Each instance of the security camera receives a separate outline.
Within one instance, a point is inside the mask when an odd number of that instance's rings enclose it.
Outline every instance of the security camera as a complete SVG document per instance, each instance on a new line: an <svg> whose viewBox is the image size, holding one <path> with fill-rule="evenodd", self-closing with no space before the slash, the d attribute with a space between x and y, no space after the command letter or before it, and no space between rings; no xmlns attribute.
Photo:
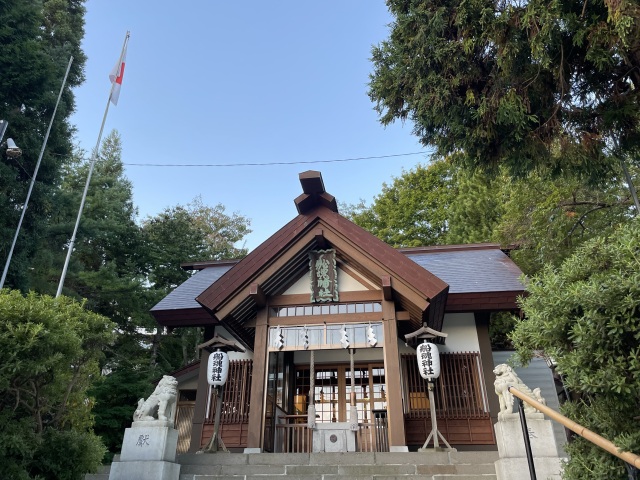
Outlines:
<svg viewBox="0 0 640 480"><path fill-rule="evenodd" d="M13 139L9 138L8 138L6 143L7 145L7 149L6 151L7 157L12 158L16 158L21 156L22 155L22 151L15 143Z"/></svg>

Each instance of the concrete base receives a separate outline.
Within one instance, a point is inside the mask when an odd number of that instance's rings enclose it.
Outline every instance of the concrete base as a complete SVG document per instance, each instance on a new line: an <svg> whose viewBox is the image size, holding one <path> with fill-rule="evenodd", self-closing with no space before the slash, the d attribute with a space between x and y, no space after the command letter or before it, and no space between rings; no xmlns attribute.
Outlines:
<svg viewBox="0 0 640 480"><path fill-rule="evenodd" d="M447 452L457 452L457 448L437 447L429 447L427 448L419 448L417 452L424 453Z"/></svg>
<svg viewBox="0 0 640 480"><path fill-rule="evenodd" d="M522 429L518 414L505 416L503 420L499 420L494 426L499 454L501 458L526 458L526 454ZM535 457L557 457L557 449L553 432L551 421L545 420L543 414L527 414L526 417L532 452Z"/></svg>
<svg viewBox="0 0 640 480"><path fill-rule="evenodd" d="M176 463L161 461L129 461L127 462L116 462L112 463L109 476L109 480L129 480L133 479L140 480L178 480L180 475L180 465Z"/></svg>
<svg viewBox="0 0 640 480"><path fill-rule="evenodd" d="M351 428L350 422L333 422L331 423L317 423L316 427L313 431L312 444L312 450L314 453L325 452L356 452L356 444L355 433Z"/></svg>
<svg viewBox="0 0 640 480"><path fill-rule="evenodd" d="M261 448L257 448L253 447L255 448L245 448L243 452L245 454L253 454L262 453L262 449Z"/></svg>
<svg viewBox="0 0 640 480"><path fill-rule="evenodd" d="M178 431L164 423L157 422L134 422L134 426L126 429L121 453L117 461L112 462L109 480L178 480L180 473L180 465L175 463L178 435Z"/></svg>
<svg viewBox="0 0 640 480"><path fill-rule="evenodd" d="M402 453L409 452L408 446L389 446L389 452L394 453Z"/></svg>
<svg viewBox="0 0 640 480"><path fill-rule="evenodd" d="M136 461L159 461L174 462L176 455L178 433L175 429L150 423L148 426L137 426L126 429L124 437L120 459L121 462Z"/></svg>
<svg viewBox="0 0 640 480"><path fill-rule="evenodd" d="M518 478L528 478L528 474L529 470L528 463L526 458L502 458L495 462L496 476L498 480L514 480L514 472L520 472ZM534 465L536 474L536 478L547 480L560 480L563 461L559 458L543 457L534 457Z"/></svg>
<svg viewBox="0 0 640 480"><path fill-rule="evenodd" d="M500 458L495 463L497 480L510 480L514 478L514 472L523 472L522 475L528 475L529 468L527 460L522 428L518 414L504 414L494 426L496 435L496 441ZM558 457L556 444L551 421L545 419L541 413L526 414L527 425L537 479L561 479L561 473L563 460Z"/></svg>

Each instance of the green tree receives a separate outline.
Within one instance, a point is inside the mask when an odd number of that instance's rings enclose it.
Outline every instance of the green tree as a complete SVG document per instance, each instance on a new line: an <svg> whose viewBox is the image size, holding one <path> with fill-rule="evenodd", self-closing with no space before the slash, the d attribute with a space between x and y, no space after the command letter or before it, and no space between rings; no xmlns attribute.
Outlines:
<svg viewBox="0 0 640 480"><path fill-rule="evenodd" d="M448 209L456 193L452 177L454 169L449 161L435 161L427 166L420 165L394 179L391 185L383 184L382 192L375 197L372 206L366 207L363 203L343 209L346 215L353 221L390 245L397 247L411 247L446 243L445 239L449 228L449 216Z"/></svg>
<svg viewBox="0 0 640 480"><path fill-rule="evenodd" d="M518 323L512 337L521 361L526 363L536 351L554 359L567 387L572 393L572 399L562 406L563 412L570 418L616 443L621 448L634 452L640 451L640 432L637 415L640 408L640 259L640 223L636 219L609 235L592 239L581 246L557 268L549 266L529 281L528 294L521 302L526 318ZM566 448L570 456L564 475L565 479L627 479L623 463L579 438L569 444Z"/></svg>
<svg viewBox="0 0 640 480"><path fill-rule="evenodd" d="M54 207L53 194L59 183L61 170L72 150L73 129L68 121L74 109L74 97L71 90L82 82L85 57L79 46L84 34L84 0L5 0L0 9L0 72L0 117L9 121L9 127L6 136L14 138L24 152L21 158L11 160L4 155L4 148L0 148L0 257L7 257L31 179L70 56L75 57L52 129L14 253L6 284L25 291L30 287L27 274L46 220Z"/></svg>
<svg viewBox="0 0 640 480"><path fill-rule="evenodd" d="M504 175L500 178L502 206L503 213L494 231L494 240L505 245L513 245L512 258L526 274L533 274L539 271L547 264L558 266L581 244L594 237L610 233L621 224L629 221L635 214L629 192L618 179L603 183L598 187L592 187L570 175L550 179L533 172L522 179L511 179Z"/></svg>
<svg viewBox="0 0 640 480"><path fill-rule="evenodd" d="M222 203L212 207L203 204L202 200L199 196L186 206L179 205L167 208L157 215L143 221L142 228L149 256L149 279L155 289L161 290L165 294L188 278L189 273L179 268L181 263L187 262L241 258L247 254L246 248L234 246L250 232L250 219L236 212L228 215Z"/></svg>
<svg viewBox="0 0 640 480"><path fill-rule="evenodd" d="M394 19L388 39L372 49L373 68L369 92L383 124L409 119L413 122L414 132L424 145L435 147L440 156L463 152L459 157L469 165L490 168L504 164L510 173L519 175L539 167L557 173L570 170L579 172L596 181L611 177L614 163L610 158L612 150L624 157L636 154L640 143L640 105L638 99L640 84L640 10L636 2L618 2L543 0L518 1L460 0L386 0Z"/></svg>
<svg viewBox="0 0 640 480"><path fill-rule="evenodd" d="M3 426L0 436L0 460L5 478L79 479L89 470L95 469L100 463L105 449L92 431L91 400L86 394L92 379L100 373L99 362L103 355L103 349L113 340L114 326L107 318L87 310L84 305L66 297L54 298L31 293L25 297L15 290L3 289L0 293L0 414Z"/></svg>

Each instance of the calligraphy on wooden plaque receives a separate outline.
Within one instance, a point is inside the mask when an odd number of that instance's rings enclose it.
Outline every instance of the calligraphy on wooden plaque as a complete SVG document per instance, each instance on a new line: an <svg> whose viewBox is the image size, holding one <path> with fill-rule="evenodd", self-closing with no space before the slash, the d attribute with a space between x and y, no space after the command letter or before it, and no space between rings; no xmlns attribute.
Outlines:
<svg viewBox="0 0 640 480"><path fill-rule="evenodd" d="M311 302L330 302L339 300L336 261L336 253L334 249L313 251L309 253L310 263L311 295Z"/></svg>

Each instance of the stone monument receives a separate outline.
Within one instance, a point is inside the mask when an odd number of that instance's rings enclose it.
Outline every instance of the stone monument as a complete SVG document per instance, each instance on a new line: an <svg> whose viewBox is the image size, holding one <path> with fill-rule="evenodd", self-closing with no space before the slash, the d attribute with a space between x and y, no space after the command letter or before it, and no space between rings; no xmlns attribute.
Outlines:
<svg viewBox="0 0 640 480"><path fill-rule="evenodd" d="M112 463L109 480L123 480L127 479L146 480L179 480L180 465L175 462L178 436L178 432L174 427L174 420L177 397L177 380L170 376L163 376L153 393L146 400L141 398L138 403L138 407L134 413L132 426L125 430L120 460Z"/></svg>
<svg viewBox="0 0 640 480"><path fill-rule="evenodd" d="M499 459L495 463L497 480L512 480L517 472L528 472L528 466L522 427L520 421L519 414L513 412L514 396L507 390L511 385L528 396L541 403L545 403L538 387L532 391L525 385L509 365L501 364L494 369L496 379L494 384L496 393L499 397L500 403L500 411L498 415L498 422L494 425L499 455ZM529 437L537 478L559 480L561 479L562 460L559 456L550 420L545 420L544 415L531 406L525 403L524 409Z"/></svg>

